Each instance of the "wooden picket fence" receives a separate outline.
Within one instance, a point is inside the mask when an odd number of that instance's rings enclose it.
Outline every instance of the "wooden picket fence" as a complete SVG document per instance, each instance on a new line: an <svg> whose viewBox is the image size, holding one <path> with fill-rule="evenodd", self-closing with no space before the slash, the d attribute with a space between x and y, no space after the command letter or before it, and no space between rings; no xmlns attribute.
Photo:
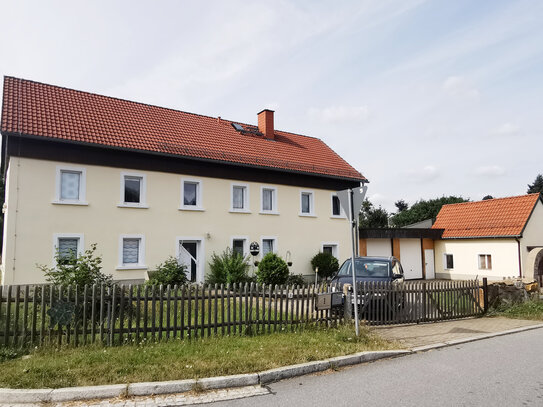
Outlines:
<svg viewBox="0 0 543 407"><path fill-rule="evenodd" d="M336 324L352 318L352 297L346 296L345 306L327 310L315 310L317 295L332 291L342 291L343 287L324 284L317 286L276 286L252 284L234 285L191 285L170 287L142 285L97 285L81 287L44 285L0 287L0 345L17 347L70 344L76 346L97 342L107 345L117 345L147 341L200 338L221 335L251 335L299 329L309 324ZM358 285L360 318L369 325L416 323L477 316L484 312L483 293L478 281L457 281L386 283L363 283Z"/></svg>

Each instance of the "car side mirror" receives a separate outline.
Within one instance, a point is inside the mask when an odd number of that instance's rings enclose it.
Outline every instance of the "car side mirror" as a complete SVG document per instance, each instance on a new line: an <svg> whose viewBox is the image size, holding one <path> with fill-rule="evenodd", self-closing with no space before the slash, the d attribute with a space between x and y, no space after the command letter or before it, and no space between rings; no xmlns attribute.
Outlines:
<svg viewBox="0 0 543 407"><path fill-rule="evenodd" d="M395 280L399 279L403 279L404 275L403 277L403 274L393 274L393 279Z"/></svg>

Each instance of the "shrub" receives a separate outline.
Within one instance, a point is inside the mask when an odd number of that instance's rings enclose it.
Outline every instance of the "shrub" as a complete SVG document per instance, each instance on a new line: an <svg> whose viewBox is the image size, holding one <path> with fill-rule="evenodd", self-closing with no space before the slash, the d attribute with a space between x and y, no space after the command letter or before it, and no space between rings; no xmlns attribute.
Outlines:
<svg viewBox="0 0 543 407"><path fill-rule="evenodd" d="M212 284L228 284L249 282L248 272L249 268L248 260L248 256L244 258L242 255L229 248L227 248L219 255L213 252L210 264L210 273L206 278L206 282Z"/></svg>
<svg viewBox="0 0 543 407"><path fill-rule="evenodd" d="M300 285L301 286L306 285L306 282L302 275L298 274L290 273L288 276L287 280L287 284L290 285L294 285L296 286Z"/></svg>
<svg viewBox="0 0 543 407"><path fill-rule="evenodd" d="M102 257L95 255L97 244L92 244L90 249L86 250L83 254L77 256L74 252L67 256L61 256L57 249L55 256L56 267L48 267L44 265L37 265L38 268L44 272L47 281L56 285L77 285L82 286L86 285L100 284L104 283L108 285L112 283L112 276L101 272Z"/></svg>
<svg viewBox="0 0 543 407"><path fill-rule="evenodd" d="M314 271L318 266L318 273L319 277L324 278L329 278L333 276L337 272L339 268L339 264L337 259L332 254L325 252L320 252L311 259L311 264Z"/></svg>
<svg viewBox="0 0 543 407"><path fill-rule="evenodd" d="M154 271L150 272L147 284L152 285L162 285L167 286L182 285L186 283L187 279L186 275L187 269L186 265L180 264L176 258L170 255L164 262L159 264Z"/></svg>
<svg viewBox="0 0 543 407"><path fill-rule="evenodd" d="M289 272L287 264L283 259L274 253L271 252L266 254L258 265L258 268L256 272L257 280L260 283L276 285L285 284L289 276Z"/></svg>

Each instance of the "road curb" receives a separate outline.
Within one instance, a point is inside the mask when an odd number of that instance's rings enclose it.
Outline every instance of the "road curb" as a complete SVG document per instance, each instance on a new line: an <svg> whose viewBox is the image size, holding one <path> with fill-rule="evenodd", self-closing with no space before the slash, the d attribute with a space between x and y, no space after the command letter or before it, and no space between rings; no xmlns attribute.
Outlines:
<svg viewBox="0 0 543 407"><path fill-rule="evenodd" d="M147 396L182 393L198 389L208 390L269 384L280 380L323 371L328 369L370 362L381 359L392 358L470 342L542 328L543 324L530 326L439 343L417 347L406 350L370 351L331 358L324 360L286 366L257 373L184 380L160 382L149 382L109 385L76 387L53 389L0 389L0 404L27 404L74 401L111 398L122 396Z"/></svg>

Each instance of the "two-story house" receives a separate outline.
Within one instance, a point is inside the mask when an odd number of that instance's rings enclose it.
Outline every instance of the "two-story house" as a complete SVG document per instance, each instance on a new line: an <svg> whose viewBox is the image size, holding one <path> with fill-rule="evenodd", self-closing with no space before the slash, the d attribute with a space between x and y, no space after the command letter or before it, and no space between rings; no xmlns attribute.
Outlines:
<svg viewBox="0 0 543 407"><path fill-rule="evenodd" d="M349 228L335 193L368 181L320 139L274 130L274 111L264 110L258 114L257 126L114 98L5 76L1 125L2 143L2 173L5 178L4 235L2 254L2 284L42 283L46 278L35 264L53 265L56 253L82 252L95 242L103 261L103 271L112 274L115 280L143 280L147 272L172 255L189 266L190 279L203 282L212 253L221 253L227 246L247 256L251 241L259 243L260 253L256 259L271 251L291 261L291 272L312 275L310 260L318 251L330 251L341 261L351 253Z"/></svg>

